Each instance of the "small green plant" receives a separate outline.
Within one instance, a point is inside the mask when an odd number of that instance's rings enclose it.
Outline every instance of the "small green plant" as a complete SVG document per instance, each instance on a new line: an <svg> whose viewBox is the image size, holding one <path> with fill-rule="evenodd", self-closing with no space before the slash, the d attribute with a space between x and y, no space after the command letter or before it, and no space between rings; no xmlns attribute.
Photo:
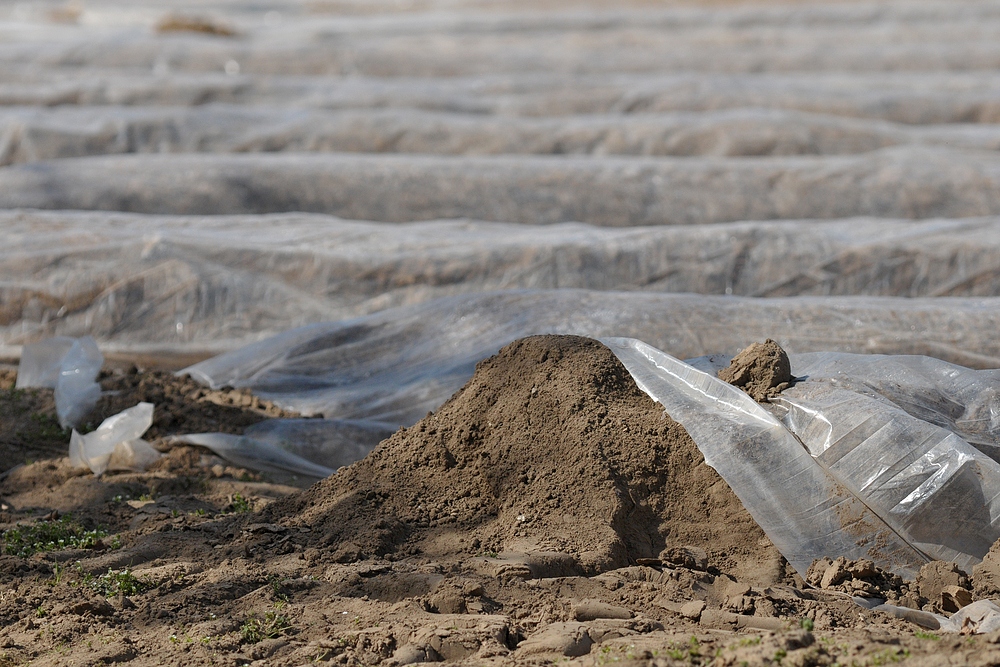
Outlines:
<svg viewBox="0 0 1000 667"><path fill-rule="evenodd" d="M42 606L43 605L38 605L36 608L35 613L36 617L41 618L43 618L47 616L47 612L45 610Z"/></svg>
<svg viewBox="0 0 1000 667"><path fill-rule="evenodd" d="M246 643L254 644L266 639L277 638L291 625L287 617L275 611L267 611L262 618L252 614L245 620L240 630L242 639Z"/></svg>
<svg viewBox="0 0 1000 667"><path fill-rule="evenodd" d="M814 621L811 619L806 617L802 617L799 622L800 628L807 631L813 631L814 627Z"/></svg>
<svg viewBox="0 0 1000 667"><path fill-rule="evenodd" d="M280 608L279 605L284 606L289 600L289 596L284 584L287 578L275 576L268 576L268 582L271 588L273 596L276 600L275 605L276 608Z"/></svg>
<svg viewBox="0 0 1000 667"><path fill-rule="evenodd" d="M136 595L149 589L153 585L147 580L136 577L130 569L126 568L118 571L109 569L108 572L86 583L89 587L106 597L112 597L120 593L126 596Z"/></svg>
<svg viewBox="0 0 1000 667"><path fill-rule="evenodd" d="M917 638L936 641L940 641L940 636L937 635L931 632L927 632L919 630L916 630L914 634Z"/></svg>
<svg viewBox="0 0 1000 667"><path fill-rule="evenodd" d="M684 661L690 664L701 664L701 656L700 644L697 638L692 635L687 645L675 646L667 651L668 656L675 660Z"/></svg>
<svg viewBox="0 0 1000 667"><path fill-rule="evenodd" d="M31 525L15 527L4 531L0 537L3 553L24 558L38 552L45 552L73 548L92 548L104 544L103 539L109 534L99 527L87 531L68 514L53 521L39 521ZM106 546L117 548L115 541Z"/></svg>
<svg viewBox="0 0 1000 667"><path fill-rule="evenodd" d="M897 649L887 648L882 651L869 655L870 665L875 666L880 666L899 662L906 659L910 656L910 652L905 649Z"/></svg>
<svg viewBox="0 0 1000 667"><path fill-rule="evenodd" d="M253 505L251 501L240 494L236 493L232 497L230 505L230 511L233 513L248 513L253 511Z"/></svg>

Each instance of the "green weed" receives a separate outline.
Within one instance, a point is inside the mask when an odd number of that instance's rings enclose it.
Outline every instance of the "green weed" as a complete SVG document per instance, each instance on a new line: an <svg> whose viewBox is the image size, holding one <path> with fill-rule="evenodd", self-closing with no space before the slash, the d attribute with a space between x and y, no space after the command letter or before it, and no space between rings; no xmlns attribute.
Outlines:
<svg viewBox="0 0 1000 667"><path fill-rule="evenodd" d="M45 552L73 548L93 548L103 543L103 539L109 534L99 527L92 530L86 530L68 514L54 521L40 521L32 525L20 526L6 530L0 536L0 545L4 554L25 558L37 552ZM114 539L108 546L118 548L121 543Z"/></svg>
<svg viewBox="0 0 1000 667"><path fill-rule="evenodd" d="M109 569L106 573L90 580L85 585L106 597L112 597L120 593L126 596L136 595L152 588L152 584L145 578L141 579L135 576L128 567L118 571Z"/></svg>
<svg viewBox="0 0 1000 667"><path fill-rule="evenodd" d="M232 498L229 509L233 513L248 513L253 511L253 502L241 495L242 494L237 493L232 496Z"/></svg>
<svg viewBox="0 0 1000 667"><path fill-rule="evenodd" d="M267 611L262 618L252 614L245 620L240 630L243 642L254 644L266 639L272 639L281 636L285 629L290 627L289 619L276 611Z"/></svg>

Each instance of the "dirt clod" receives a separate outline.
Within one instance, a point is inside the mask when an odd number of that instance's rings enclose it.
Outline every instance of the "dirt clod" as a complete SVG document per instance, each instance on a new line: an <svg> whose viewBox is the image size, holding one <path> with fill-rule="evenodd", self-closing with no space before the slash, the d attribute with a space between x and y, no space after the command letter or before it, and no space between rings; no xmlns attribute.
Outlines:
<svg viewBox="0 0 1000 667"><path fill-rule="evenodd" d="M719 371L718 377L724 381L743 389L757 401L762 402L775 397L791 383L792 379L789 360L784 350L774 340L768 339L763 343L753 343L735 356L728 367Z"/></svg>

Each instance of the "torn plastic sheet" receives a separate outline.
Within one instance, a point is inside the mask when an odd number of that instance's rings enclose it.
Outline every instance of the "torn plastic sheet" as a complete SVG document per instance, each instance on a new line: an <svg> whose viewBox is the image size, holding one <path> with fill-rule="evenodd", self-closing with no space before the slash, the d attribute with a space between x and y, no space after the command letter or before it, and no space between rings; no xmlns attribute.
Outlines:
<svg viewBox="0 0 1000 667"><path fill-rule="evenodd" d="M874 511L816 462L781 422L756 403L745 392L637 340L622 338L602 338L631 374L640 388L665 407L668 414L685 428L704 455L706 463L716 469L789 563L803 576L814 559L834 554L854 559L866 558L911 579L928 558L907 542Z"/></svg>
<svg viewBox="0 0 1000 667"><path fill-rule="evenodd" d="M25 346L21 355L16 386L20 388L36 387L53 388L57 415L60 424L64 429L77 425L82 418L93 409L102 394L96 379L103 363L103 356L92 337L86 336L81 338L58 337Z"/></svg>
<svg viewBox="0 0 1000 667"><path fill-rule="evenodd" d="M105 419L97 429L83 436L74 429L72 433L69 448L70 465L77 468L88 468L96 475L101 475L107 470L126 470L139 471L144 470L162 456L148 443L140 438L152 424L154 408L153 403L141 402L135 406Z"/></svg>
<svg viewBox="0 0 1000 667"><path fill-rule="evenodd" d="M239 466L259 471L289 473L317 479L326 477L334 473L333 469L312 462L270 443L250 437L219 433L201 433L175 436L166 439L167 444L189 444L205 447L221 457Z"/></svg>
<svg viewBox="0 0 1000 667"><path fill-rule="evenodd" d="M312 419L270 419L252 425L244 431L244 436L261 443L272 445L309 461L334 470L352 463L364 457L380 442L394 433L396 429L394 425L378 422L358 420Z"/></svg>

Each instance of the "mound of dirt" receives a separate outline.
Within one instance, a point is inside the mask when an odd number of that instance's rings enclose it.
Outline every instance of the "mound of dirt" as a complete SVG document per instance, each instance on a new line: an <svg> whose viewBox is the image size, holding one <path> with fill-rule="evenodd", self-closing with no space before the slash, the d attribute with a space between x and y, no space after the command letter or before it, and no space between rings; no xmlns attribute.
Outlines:
<svg viewBox="0 0 1000 667"><path fill-rule="evenodd" d="M765 401L776 396L792 382L789 359L784 351L774 340L768 339L763 343L753 343L739 353L733 358L729 367L719 371L718 376L721 380L742 388L755 400L759 402Z"/></svg>
<svg viewBox="0 0 1000 667"><path fill-rule="evenodd" d="M563 572L594 573L622 567L680 545L702 547L708 554L710 567L737 572L742 579L776 581L785 577L784 561L718 474L708 466L688 434L638 387L612 352L598 341L574 336L537 336L514 342L478 365L474 377L439 410L380 444L369 456L298 496L286 499L269 508L271 520L310 526L312 546L334 552L329 556L341 563L380 555L390 560L417 553L443 561L493 553L550 554L549 564Z"/></svg>

